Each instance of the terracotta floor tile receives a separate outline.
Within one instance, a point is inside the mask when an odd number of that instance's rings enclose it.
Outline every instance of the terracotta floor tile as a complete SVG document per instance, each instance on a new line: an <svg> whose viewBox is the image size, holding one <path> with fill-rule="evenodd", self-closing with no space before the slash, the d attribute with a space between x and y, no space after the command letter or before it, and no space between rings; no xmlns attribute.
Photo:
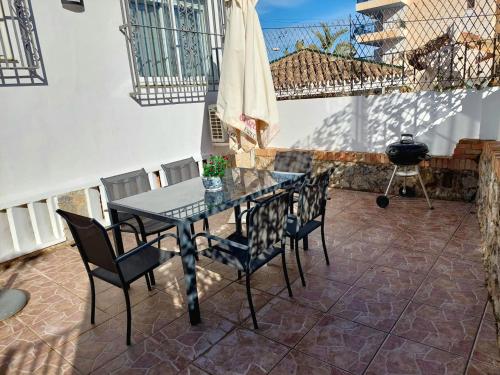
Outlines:
<svg viewBox="0 0 500 375"><path fill-rule="evenodd" d="M114 286L113 287L103 292L96 295L96 306L107 313L112 316L124 312L126 308L124 293L122 289ZM158 292L155 289L148 291L145 281L141 279L130 285L129 294L131 305L133 306Z"/></svg>
<svg viewBox="0 0 500 375"><path fill-rule="evenodd" d="M213 296L202 302L201 306L202 316L204 311L212 312L232 321L232 322L241 323L245 321L250 315L250 311L248 304L247 296L245 287L234 282ZM271 295L265 293L255 289L252 289L253 304L256 311L263 307L271 298Z"/></svg>
<svg viewBox="0 0 500 375"><path fill-rule="evenodd" d="M279 295L286 287L286 283L284 277L281 260L279 264L273 263L269 263L268 265L264 266L251 275L251 287L273 295ZM288 274L290 283L293 283L299 276L298 272L295 267L291 267L287 265ZM238 282L243 285L245 284L244 277Z"/></svg>
<svg viewBox="0 0 500 375"><path fill-rule="evenodd" d="M371 267L371 264L337 256L333 257L330 256L330 265L327 265L323 257L318 257L317 261L307 269L306 273L316 276L329 279L330 280L338 281L347 284L354 284L357 279L369 268Z"/></svg>
<svg viewBox="0 0 500 375"><path fill-rule="evenodd" d="M420 232L410 230L402 232L399 235L395 237L393 242L398 245L410 248L416 250L426 252L435 253L439 253L443 250L447 243L449 238L439 238L431 233L427 232Z"/></svg>
<svg viewBox="0 0 500 375"><path fill-rule="evenodd" d="M190 362L179 356L175 355L164 346L159 343L152 338L148 339L129 347L117 357L113 359L92 373L97 375L120 374L166 374L164 375L176 374L181 370L186 369Z"/></svg>
<svg viewBox="0 0 500 375"><path fill-rule="evenodd" d="M219 274L203 268L201 267L197 267L197 288L199 301L202 301L217 293L231 283L231 281L224 278ZM186 306L184 311L187 311L185 281L183 277L174 281L168 288L162 289L165 293L169 295L173 302L177 305L181 305Z"/></svg>
<svg viewBox="0 0 500 375"><path fill-rule="evenodd" d="M367 227L358 231L352 236L351 235L350 240L355 240L359 241L382 245L388 245L402 235L401 234L400 231L390 228L371 225Z"/></svg>
<svg viewBox="0 0 500 375"><path fill-rule="evenodd" d="M464 358L421 344L395 336L390 336L376 356L366 372L366 375L399 375L403 374L408 375L458 375L463 373L466 362Z"/></svg>
<svg viewBox="0 0 500 375"><path fill-rule="evenodd" d="M385 253L376 260L375 264L398 269L398 270L409 271L415 273L419 273L426 274L430 269L438 256L436 254L420 251L398 245L389 245L389 246Z"/></svg>
<svg viewBox="0 0 500 375"><path fill-rule="evenodd" d="M191 361L197 358L208 350L233 329L235 325L229 321L209 312L204 312L202 316L202 320L200 324L194 326L190 324L188 317L184 316L176 320L172 323L155 334L153 337L172 356L177 356L187 361Z"/></svg>
<svg viewBox="0 0 500 375"><path fill-rule="evenodd" d="M435 275L445 276L452 280L462 279L469 281L476 281L479 283L483 283L486 278L486 273L482 264L480 263L469 260L460 259L446 255L441 255L432 270L432 274Z"/></svg>
<svg viewBox="0 0 500 375"><path fill-rule="evenodd" d="M233 267L223 264L219 262L211 262L211 263L205 266L201 267L205 269L214 272L218 274L222 277L227 279L231 281L233 281L237 280L237 269Z"/></svg>
<svg viewBox="0 0 500 375"><path fill-rule="evenodd" d="M193 365L191 365L189 366L177 374L180 375L209 375L208 373Z"/></svg>
<svg viewBox="0 0 500 375"><path fill-rule="evenodd" d="M478 327L480 317L463 314L456 310L452 311L440 309L426 305L414 303L412 302L396 325L394 332L396 335L450 352L464 357L468 356L471 350Z"/></svg>
<svg viewBox="0 0 500 375"><path fill-rule="evenodd" d="M324 312L328 311L339 298L349 289L349 285L326 279L309 275L306 275L306 287L303 287L300 279L296 280L292 285L293 296L291 299L286 290L281 293L279 297L293 301L298 302L304 305Z"/></svg>
<svg viewBox="0 0 500 375"><path fill-rule="evenodd" d="M493 322L496 320L495 315L493 308L493 305L491 301L488 301L486 308L485 317L483 318Z"/></svg>
<svg viewBox="0 0 500 375"><path fill-rule="evenodd" d="M379 292L374 292L367 289L359 288L353 288L337 302L329 312L350 320L367 325L380 330L388 332L395 323L403 311L409 301L392 295Z"/></svg>
<svg viewBox="0 0 500 375"><path fill-rule="evenodd" d="M180 256L179 256L172 259L165 263L161 266L154 270L156 284L155 287L157 289L166 290L169 286L175 282L184 278L184 275L181 258Z"/></svg>
<svg viewBox="0 0 500 375"><path fill-rule="evenodd" d="M495 323L488 320L483 320L478 336L475 346L473 354L473 359L479 361L488 363L496 367L500 367L500 350L497 345L496 336L496 330Z"/></svg>
<svg viewBox="0 0 500 375"><path fill-rule="evenodd" d="M288 348L247 330L237 329L227 336L217 344L208 352L195 361L196 365L210 373L221 375L237 374L248 375L266 374L283 358L288 351Z"/></svg>
<svg viewBox="0 0 500 375"><path fill-rule="evenodd" d="M463 240L470 242L475 242L477 243L481 241L481 235L478 223L464 221L460 226L454 235L455 238Z"/></svg>
<svg viewBox="0 0 500 375"><path fill-rule="evenodd" d="M472 260L478 262L482 262L483 253L482 252L480 243L469 242L454 237L447 245L444 250L444 254L449 254L460 258L464 258Z"/></svg>
<svg viewBox="0 0 500 375"><path fill-rule="evenodd" d="M157 332L164 327L186 312L187 308L181 304L174 302L171 295L166 294L159 291L155 294L145 299L132 307L132 327L149 336ZM126 311L117 316L120 319L125 319L126 315ZM117 319L116 317L112 319Z"/></svg>
<svg viewBox="0 0 500 375"><path fill-rule="evenodd" d="M325 316L301 341L296 348L301 351L338 367L356 374L361 374L364 370L380 345L381 345L386 334L382 332L357 323L334 316Z"/></svg>
<svg viewBox="0 0 500 375"><path fill-rule="evenodd" d="M342 370L320 361L301 352L296 350L291 350L270 373L270 375L344 375L348 375L348 373Z"/></svg>
<svg viewBox="0 0 500 375"><path fill-rule="evenodd" d="M387 249L387 244L382 244L384 245L370 243L357 240L351 238L347 241L341 245L333 248L333 254L337 256L366 262L372 262L376 259Z"/></svg>
<svg viewBox="0 0 500 375"><path fill-rule="evenodd" d="M493 366L492 364L477 361L471 360L473 361L470 361L466 372L465 375L496 375L500 374L500 367Z"/></svg>
<svg viewBox="0 0 500 375"><path fill-rule="evenodd" d="M410 298L417 289L424 278L423 275L381 266L377 266L371 269L370 269L356 282L356 286L384 293L392 294L398 297L405 298Z"/></svg>
<svg viewBox="0 0 500 375"><path fill-rule="evenodd" d="M257 317L259 328L256 332L288 346L295 346L300 340L321 318L323 314L313 309L288 301L275 297L258 312ZM245 324L246 328L253 329L253 324L250 317Z"/></svg>
<svg viewBox="0 0 500 375"><path fill-rule="evenodd" d="M76 370L59 355L46 344L31 330L15 319L11 319L2 322L2 330L4 334L9 333L0 339L0 373L5 375L32 374L48 375L65 374L77 374Z"/></svg>
<svg viewBox="0 0 500 375"><path fill-rule="evenodd" d="M423 303L440 308L446 309L459 310L467 314L482 315L487 298L487 292L485 286L477 282L461 280L451 280L446 276L431 276L425 280L421 287L416 294L414 298L415 301Z"/></svg>
<svg viewBox="0 0 500 375"><path fill-rule="evenodd" d="M56 349L59 354L80 371L83 373L88 373L97 369L130 348L126 344L126 323L124 319L118 319L114 318L100 325ZM135 348L138 343L145 339L144 335L132 327L132 342Z"/></svg>

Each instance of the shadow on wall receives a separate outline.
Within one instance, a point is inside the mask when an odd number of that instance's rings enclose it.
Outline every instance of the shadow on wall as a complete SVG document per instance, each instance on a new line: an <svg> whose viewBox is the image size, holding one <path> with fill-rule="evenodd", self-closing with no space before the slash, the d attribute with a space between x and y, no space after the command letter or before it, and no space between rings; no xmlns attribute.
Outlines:
<svg viewBox="0 0 500 375"><path fill-rule="evenodd" d="M497 92L485 90L482 96L476 91L457 90L443 93L435 92L426 92L406 94L399 93L366 97L361 96L349 98L348 104L341 110L324 119L322 125L315 128L311 134L294 142L292 148L312 149L384 152L385 148L389 143L397 141L401 133L412 133L421 141L429 143L432 152L451 153L458 139L468 137L475 138L479 137L479 128L481 121L481 102L485 97Z"/></svg>

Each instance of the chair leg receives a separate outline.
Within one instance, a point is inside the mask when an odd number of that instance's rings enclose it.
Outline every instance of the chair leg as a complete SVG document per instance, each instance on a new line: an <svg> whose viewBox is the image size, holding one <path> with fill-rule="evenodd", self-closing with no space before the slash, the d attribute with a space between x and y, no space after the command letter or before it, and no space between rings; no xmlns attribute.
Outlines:
<svg viewBox="0 0 500 375"><path fill-rule="evenodd" d="M203 227L204 231L207 231L205 232L210 233L210 229L209 222L207 218L203 219Z"/></svg>
<svg viewBox="0 0 500 375"><path fill-rule="evenodd" d="M245 272L246 284L247 296L250 309L253 323L255 329L258 329L257 321L253 303L252 298L250 286L250 276L248 272Z"/></svg>
<svg viewBox="0 0 500 375"><path fill-rule="evenodd" d="M95 324L95 301L96 297L95 292L95 286L94 282L93 277L90 273L89 275L90 284L91 292L91 324Z"/></svg>
<svg viewBox="0 0 500 375"><path fill-rule="evenodd" d="M127 315L127 332L126 343L127 345L131 345L131 307L129 295L127 286L123 288L125 298Z"/></svg>
<svg viewBox="0 0 500 375"><path fill-rule="evenodd" d="M147 273L146 275L145 273L146 284L147 282L147 287L149 291L152 291L151 283L150 282L150 278Z"/></svg>
<svg viewBox="0 0 500 375"><path fill-rule="evenodd" d="M291 236L290 238L290 246L291 250L294 250L295 249L294 242L293 238Z"/></svg>
<svg viewBox="0 0 500 375"><path fill-rule="evenodd" d="M161 241L160 237L161 237L160 233L158 233L158 248L161 248Z"/></svg>
<svg viewBox="0 0 500 375"><path fill-rule="evenodd" d="M306 285L305 278L303 272L300 259L300 253L298 250L298 239L295 239L295 243L296 251L295 250L297 264L298 266L300 276L302 284L305 288Z"/></svg>
<svg viewBox="0 0 500 375"><path fill-rule="evenodd" d="M287 268L285 255L285 251L283 249L282 256L282 264L284 275L285 280L288 291L289 296L292 297L293 297L293 295L289 279L288 272Z"/></svg>
<svg viewBox="0 0 500 375"><path fill-rule="evenodd" d="M308 236L306 235L303 239L303 247L304 251L305 251L309 250L308 243Z"/></svg>
<svg viewBox="0 0 500 375"><path fill-rule="evenodd" d="M155 277L154 275L154 271L150 271L149 276L150 281L152 286L156 285Z"/></svg>
<svg viewBox="0 0 500 375"><path fill-rule="evenodd" d="M237 276L238 280L241 280L242 274L240 270L237 271Z"/></svg>
<svg viewBox="0 0 500 375"><path fill-rule="evenodd" d="M327 250L326 245L324 226L324 222L323 220L321 227L321 233L323 249L325 257L326 263L328 265L330 265L330 263Z"/></svg>

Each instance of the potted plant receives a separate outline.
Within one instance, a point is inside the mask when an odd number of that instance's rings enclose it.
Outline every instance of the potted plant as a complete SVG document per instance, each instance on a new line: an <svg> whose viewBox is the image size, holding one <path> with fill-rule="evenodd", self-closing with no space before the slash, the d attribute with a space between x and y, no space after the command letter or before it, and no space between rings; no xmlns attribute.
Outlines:
<svg viewBox="0 0 500 375"><path fill-rule="evenodd" d="M203 175L202 179L204 186L207 191L218 191L222 189L222 182L221 178L224 176L228 163L227 157L223 156L219 156L211 155L204 167Z"/></svg>

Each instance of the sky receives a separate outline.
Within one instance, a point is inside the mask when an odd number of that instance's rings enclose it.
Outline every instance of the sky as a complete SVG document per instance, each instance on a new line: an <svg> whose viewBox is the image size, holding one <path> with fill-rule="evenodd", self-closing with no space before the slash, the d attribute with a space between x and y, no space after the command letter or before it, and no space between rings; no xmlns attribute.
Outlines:
<svg viewBox="0 0 500 375"><path fill-rule="evenodd" d="M345 18L351 13L355 13L355 8L356 0L259 0L257 7L261 23L263 28L277 27L281 27L300 24L317 24L323 21L330 21L341 18Z"/></svg>

